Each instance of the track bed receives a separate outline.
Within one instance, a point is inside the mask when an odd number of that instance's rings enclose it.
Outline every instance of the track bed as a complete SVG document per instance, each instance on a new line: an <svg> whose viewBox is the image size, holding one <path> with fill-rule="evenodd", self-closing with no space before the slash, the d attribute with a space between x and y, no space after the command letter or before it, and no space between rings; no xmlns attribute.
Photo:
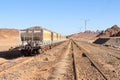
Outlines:
<svg viewBox="0 0 120 80"><path fill-rule="evenodd" d="M63 43L56 46L51 49L47 50L40 54L35 56L23 57L21 56L13 58L15 59L1 58L2 61L0 63L0 80L23 80L119 80L120 78L120 61L118 57L119 57L119 52L118 50L114 50L104 47L92 44L85 43L77 41L73 41L72 40L64 42Z"/></svg>

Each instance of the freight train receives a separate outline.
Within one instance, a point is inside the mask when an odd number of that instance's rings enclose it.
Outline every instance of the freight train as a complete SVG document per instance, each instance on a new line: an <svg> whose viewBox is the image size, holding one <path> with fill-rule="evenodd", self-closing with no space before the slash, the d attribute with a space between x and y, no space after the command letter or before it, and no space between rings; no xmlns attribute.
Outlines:
<svg viewBox="0 0 120 80"><path fill-rule="evenodd" d="M66 40L66 38L67 37L63 36L62 35L47 29L40 26L36 26L22 30L20 30L20 35L22 43L21 50L21 54L25 55L26 56L33 55L41 52L46 48L51 48L52 46L52 45L62 42Z"/></svg>

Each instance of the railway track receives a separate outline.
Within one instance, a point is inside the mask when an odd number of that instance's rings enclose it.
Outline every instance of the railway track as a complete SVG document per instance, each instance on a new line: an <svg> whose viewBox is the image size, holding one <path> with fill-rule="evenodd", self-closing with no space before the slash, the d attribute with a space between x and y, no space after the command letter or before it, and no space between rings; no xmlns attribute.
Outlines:
<svg viewBox="0 0 120 80"><path fill-rule="evenodd" d="M32 56L29 56L31 57L21 57L16 59L5 61L1 63L0 64L0 75L4 74L5 73L9 72L9 70L11 70L15 68L23 65L31 61L36 57ZM55 45L54 44L52 48L62 44L63 43L59 43ZM42 54L46 51L50 49L45 50L43 53L40 54ZM19 49L18 47L17 51ZM14 48L14 50L15 50L15 49ZM13 56L14 56L14 55L13 54Z"/></svg>
<svg viewBox="0 0 120 80"><path fill-rule="evenodd" d="M75 56L73 45L72 43L72 52L73 64L73 68L74 80L78 80L78 76L77 71L78 73L77 69Z"/></svg>
<svg viewBox="0 0 120 80"><path fill-rule="evenodd" d="M102 69L99 69L98 65L92 60L90 56L86 54L86 51L79 47L75 42L71 41L70 42L66 47L66 50L65 48L63 53L62 51L62 56L60 57L58 62L56 62L56 65L58 66L55 66L53 71L49 77L47 78L50 80L83 80L81 79L85 80L89 79L94 80L108 80L105 75L101 70ZM80 74L83 73L82 75ZM82 66L82 68L80 67ZM81 68L81 71L80 69ZM71 72L73 73L70 73Z"/></svg>
<svg viewBox="0 0 120 80"><path fill-rule="evenodd" d="M71 58L71 52L70 54L71 48L71 42L69 41L63 48L63 49L58 52L62 54L62 56L61 54L55 64L56 65L53 70L51 74L48 78L48 80L71 80L69 79L73 80L73 76L70 76L74 74L70 72L72 72L70 66L71 68L71 61L72 63ZM71 71L68 71L69 70Z"/></svg>
<svg viewBox="0 0 120 80"><path fill-rule="evenodd" d="M99 73L99 74L101 77L101 79L106 80L108 80L106 76L100 68L95 62L89 55L86 50L85 50L78 45L75 41L72 41L72 48L73 62L74 75L75 79L73 80L77 80L81 79L79 74L77 73L80 73L78 69L78 63L79 65L78 60L77 56L78 56L75 51L76 48L78 48L78 50L82 52L81 54L82 56L87 58L91 64L92 67L93 65L94 69L96 69ZM94 73L93 75L95 75ZM81 66L82 66L82 65L81 64ZM87 74L88 74L88 73L87 72ZM97 74L98 74L98 73L97 72ZM88 77L89 77L89 76L88 75Z"/></svg>

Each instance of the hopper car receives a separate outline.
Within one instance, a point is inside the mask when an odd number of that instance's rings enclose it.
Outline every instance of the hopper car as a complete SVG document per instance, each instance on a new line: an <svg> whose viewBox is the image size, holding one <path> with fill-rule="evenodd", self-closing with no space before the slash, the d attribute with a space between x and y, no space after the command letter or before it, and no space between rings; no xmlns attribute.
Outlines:
<svg viewBox="0 0 120 80"><path fill-rule="evenodd" d="M66 40L66 37L63 36L57 33L44 28L40 26L34 26L36 27L27 28L29 29L20 30L20 35L22 43L21 48L21 54L25 55L26 56L37 54L43 52L43 51L51 48L57 44Z"/></svg>

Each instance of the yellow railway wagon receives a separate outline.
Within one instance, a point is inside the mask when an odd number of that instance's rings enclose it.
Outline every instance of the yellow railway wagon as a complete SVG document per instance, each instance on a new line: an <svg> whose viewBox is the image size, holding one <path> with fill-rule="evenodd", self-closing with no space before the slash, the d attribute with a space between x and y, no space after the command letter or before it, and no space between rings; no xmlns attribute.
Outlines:
<svg viewBox="0 0 120 80"><path fill-rule="evenodd" d="M65 36L61 36L62 41L63 40L67 38Z"/></svg>
<svg viewBox="0 0 120 80"><path fill-rule="evenodd" d="M61 35L59 33L58 35L58 40L60 40L61 39Z"/></svg>
<svg viewBox="0 0 120 80"><path fill-rule="evenodd" d="M52 34L51 31L46 29L42 29L42 35L43 33L42 37L42 41L43 45L51 44L52 40L51 42L52 39L52 35L51 37Z"/></svg>
<svg viewBox="0 0 120 80"><path fill-rule="evenodd" d="M53 41L57 40L57 33L55 32L53 32Z"/></svg>
<svg viewBox="0 0 120 80"><path fill-rule="evenodd" d="M64 41L66 38L66 36L63 36Z"/></svg>
<svg viewBox="0 0 120 80"><path fill-rule="evenodd" d="M60 34L59 34L55 32L53 32L40 26L36 26L34 27L28 28L20 31L20 35L22 43L22 46L26 46L25 45L29 43L27 42L31 42L31 45L34 46L39 44L42 45L46 45L51 44L55 42L59 42L60 41L65 40L65 37Z"/></svg>
<svg viewBox="0 0 120 80"><path fill-rule="evenodd" d="M63 39L63 36L61 36L61 39Z"/></svg>
<svg viewBox="0 0 120 80"><path fill-rule="evenodd" d="M60 36L60 41L61 39L61 34Z"/></svg>
<svg viewBox="0 0 120 80"><path fill-rule="evenodd" d="M43 40L51 40L51 31L43 30Z"/></svg>
<svg viewBox="0 0 120 80"><path fill-rule="evenodd" d="M59 34L55 32L53 32L40 26L33 26L35 27L28 28L20 31L20 35L22 43L21 47L21 51L23 55L31 55L36 54L39 50L40 48L42 51L43 47L45 49L46 48L50 48L51 46L51 44L57 43L63 41L65 41L65 37L60 35L61 34Z"/></svg>

